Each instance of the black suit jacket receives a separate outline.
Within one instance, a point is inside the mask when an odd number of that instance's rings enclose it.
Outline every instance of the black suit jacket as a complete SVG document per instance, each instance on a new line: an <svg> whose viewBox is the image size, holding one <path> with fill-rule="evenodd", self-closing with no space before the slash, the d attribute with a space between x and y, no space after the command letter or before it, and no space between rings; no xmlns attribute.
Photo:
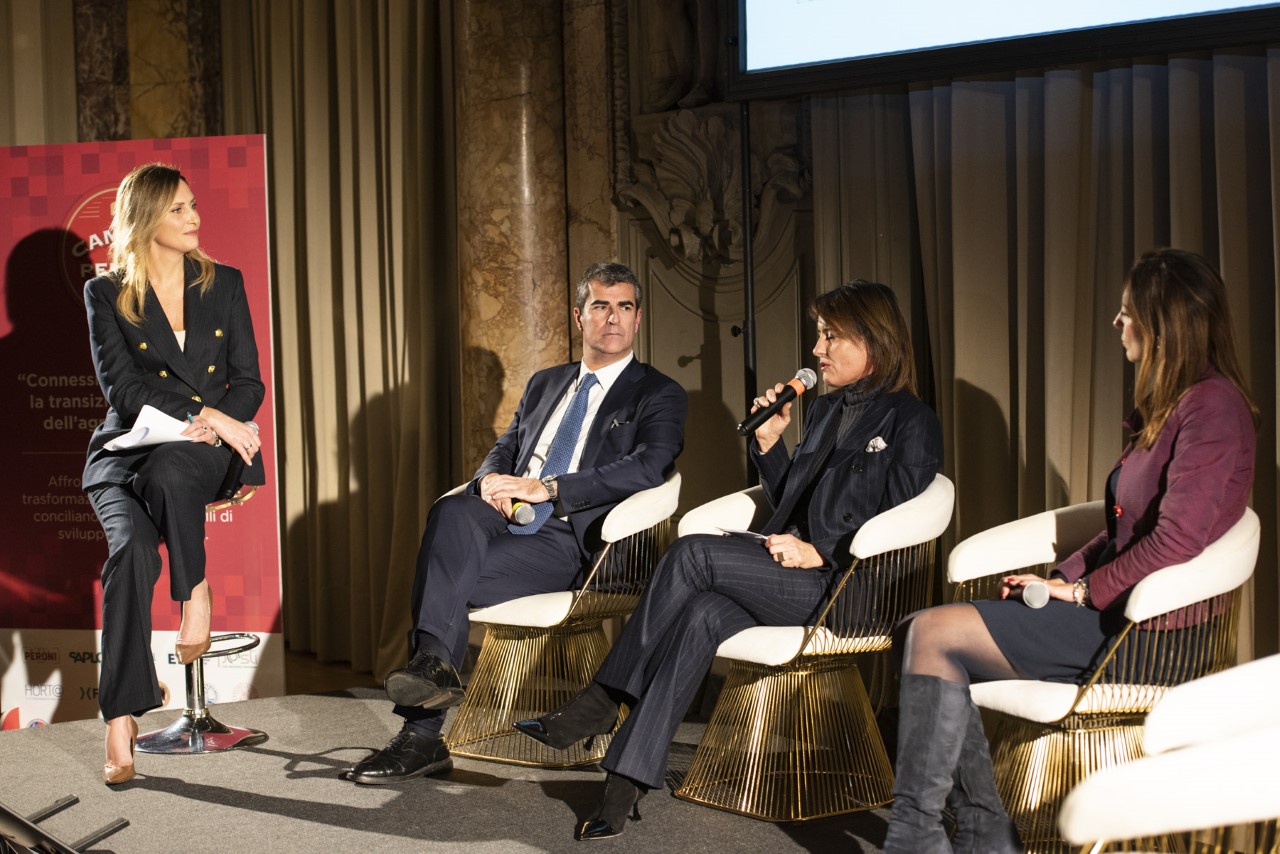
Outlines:
<svg viewBox="0 0 1280 854"><path fill-rule="evenodd" d="M811 483L815 484L807 506L808 540L823 557L828 569L849 565L848 548L859 528L873 516L920 494L932 482L942 463L941 428L934 411L908 392L883 393L869 401L866 411L825 462L817 458L823 430L836 427L843 393L837 392L819 397L809 409L805 432L793 455L789 456L783 442L776 442L769 452L761 455L753 440L752 449L766 496L773 508L785 507L788 515L805 508L797 507ZM881 451L869 449L877 437L885 445Z"/></svg>
<svg viewBox="0 0 1280 854"><path fill-rule="evenodd" d="M115 303L120 286L111 274L88 280L84 289L93 361L99 384L109 405L106 417L91 437L82 483L84 489L107 483L127 483L150 449L108 452L102 446L130 429L144 405L150 405L181 421L207 405L243 422L254 417L266 391L260 376L256 344L241 273L233 268L216 264L214 282L203 296L197 288L188 289L185 302L186 347L181 350L155 293L148 288L142 324L134 326L118 314ZM243 482L253 484L265 483L260 456L245 471ZM189 261L186 270L188 286L193 282L199 270ZM232 451L224 446L221 450L230 462Z"/></svg>
<svg viewBox="0 0 1280 854"><path fill-rule="evenodd" d="M687 393L678 383L652 367L633 359L606 394L591 425L577 471L557 478L560 506L566 511L582 552L589 553L598 546L596 526L613 506L634 493L659 485L674 469L674 461L682 451L687 410ZM491 473L522 476L552 411L578 375L580 363L570 363L536 372L527 384L511 424L476 471L470 488L474 494L480 478Z"/></svg>

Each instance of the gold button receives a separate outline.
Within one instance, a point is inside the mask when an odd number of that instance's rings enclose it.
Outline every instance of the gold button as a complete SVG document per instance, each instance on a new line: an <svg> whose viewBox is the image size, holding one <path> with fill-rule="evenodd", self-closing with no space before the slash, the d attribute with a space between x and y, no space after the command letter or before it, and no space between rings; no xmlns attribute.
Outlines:
<svg viewBox="0 0 1280 854"><path fill-rule="evenodd" d="M216 365L209 365L208 368L208 373L212 374L213 373L214 373L216 369Z"/></svg>
<svg viewBox="0 0 1280 854"><path fill-rule="evenodd" d="M159 373L159 377L163 378L167 378L169 373L165 370L160 370Z"/></svg>
<svg viewBox="0 0 1280 854"><path fill-rule="evenodd" d="M202 398L198 395L194 395L190 398L194 401L198 402L202 402Z"/></svg>
<svg viewBox="0 0 1280 854"><path fill-rule="evenodd" d="M215 337L223 337L223 330L220 328L215 330Z"/></svg>
<svg viewBox="0 0 1280 854"><path fill-rule="evenodd" d="M147 350L148 346L147 342L143 341L138 344L138 349L143 351Z"/></svg>

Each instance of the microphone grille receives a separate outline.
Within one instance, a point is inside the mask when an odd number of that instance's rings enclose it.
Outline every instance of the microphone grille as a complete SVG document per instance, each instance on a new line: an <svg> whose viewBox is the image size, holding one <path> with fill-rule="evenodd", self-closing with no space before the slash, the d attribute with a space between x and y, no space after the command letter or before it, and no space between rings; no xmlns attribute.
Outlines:
<svg viewBox="0 0 1280 854"><path fill-rule="evenodd" d="M517 502L513 508L512 519L517 525L527 525L534 521L535 517L535 511L533 505L521 502Z"/></svg>
<svg viewBox="0 0 1280 854"><path fill-rule="evenodd" d="M799 369L795 376L806 389L812 389L817 381L817 375L812 369L806 368Z"/></svg>
<svg viewBox="0 0 1280 854"><path fill-rule="evenodd" d="M1050 596L1047 584L1043 582L1031 582L1024 587L1022 593L1023 602L1030 608L1037 609L1044 607L1049 600Z"/></svg>

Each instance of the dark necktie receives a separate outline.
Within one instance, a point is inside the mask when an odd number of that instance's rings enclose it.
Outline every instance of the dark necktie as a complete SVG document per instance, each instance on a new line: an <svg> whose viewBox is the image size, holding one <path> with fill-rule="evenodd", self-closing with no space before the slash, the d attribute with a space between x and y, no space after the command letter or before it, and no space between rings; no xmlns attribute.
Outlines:
<svg viewBox="0 0 1280 854"><path fill-rule="evenodd" d="M562 475L567 473L585 419L590 389L598 382L594 373L588 373L583 376L551 443L540 474L542 478ZM509 523L508 528L511 534L526 535L536 533L551 515L554 508L554 502L547 501L533 505L534 520L525 525Z"/></svg>

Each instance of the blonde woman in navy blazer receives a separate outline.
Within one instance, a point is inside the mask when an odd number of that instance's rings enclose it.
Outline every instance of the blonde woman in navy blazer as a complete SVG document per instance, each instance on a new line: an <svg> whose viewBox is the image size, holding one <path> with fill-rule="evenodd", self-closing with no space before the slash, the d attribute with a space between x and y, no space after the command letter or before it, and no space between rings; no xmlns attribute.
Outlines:
<svg viewBox="0 0 1280 854"><path fill-rule="evenodd" d="M182 664L195 659L209 648L212 601L205 575L204 506L215 498L234 454L246 462L244 482L263 483L257 432L248 425L265 395L242 277L236 269L216 264L198 248L200 220L192 190L176 168L150 163L135 169L122 181L113 210L112 271L87 282L84 291L94 367L109 409L91 439L82 484L103 526L109 549L103 569L102 660L98 702L108 728L103 780L111 786L134 778L135 716L163 704L150 647L152 593L161 571L159 544L163 539L170 559L170 597L184 604L175 652ZM188 423L183 433L190 441L108 452L106 444L129 431L145 404Z"/></svg>
<svg viewBox="0 0 1280 854"><path fill-rule="evenodd" d="M622 702L631 708L601 764L608 773L599 809L576 828L575 839L598 839L618 835L643 792L662 785L669 745L721 642L752 625L807 625L825 601L837 568L847 566L849 544L860 527L875 514L917 496L933 481L942 459L941 431L936 415L915 396L914 364L907 325L888 286L858 280L817 297L811 310L820 334L813 351L828 387L839 389L816 400L807 414L805 433L792 455L780 439L790 420L791 403L757 429L751 449L774 514L762 530L765 540L697 534L680 538L664 556L636 610L589 687L570 703L542 718L516 723L517 730L560 750L584 738L613 730ZM756 398L756 409L775 401L782 384Z"/></svg>

